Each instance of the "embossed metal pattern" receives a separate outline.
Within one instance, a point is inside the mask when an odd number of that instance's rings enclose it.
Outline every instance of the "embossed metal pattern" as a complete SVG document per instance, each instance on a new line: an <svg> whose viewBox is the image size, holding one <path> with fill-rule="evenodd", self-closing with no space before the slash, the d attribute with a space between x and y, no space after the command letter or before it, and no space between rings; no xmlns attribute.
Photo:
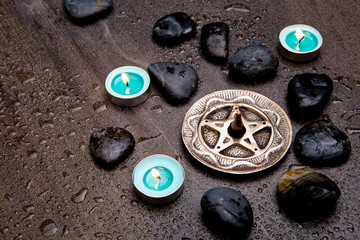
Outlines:
<svg viewBox="0 0 360 240"><path fill-rule="evenodd" d="M290 147L292 136L292 130L289 118L283 110L275 102L260 94L245 90L224 90L209 94L200 99L190 108L185 116L182 127L182 136L184 144L193 157L208 167L224 172L235 174L247 174L257 172L272 166L282 158ZM236 114L240 110L244 126L246 130L244 135L239 138L234 138L228 133L228 129Z"/></svg>

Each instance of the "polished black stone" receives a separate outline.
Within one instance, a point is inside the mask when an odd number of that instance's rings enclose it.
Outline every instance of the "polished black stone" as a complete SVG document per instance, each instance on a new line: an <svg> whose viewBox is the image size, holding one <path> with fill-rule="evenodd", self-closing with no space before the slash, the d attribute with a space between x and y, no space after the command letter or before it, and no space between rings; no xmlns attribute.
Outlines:
<svg viewBox="0 0 360 240"><path fill-rule="evenodd" d="M331 79L327 76L323 74L304 73L295 75L291 80L288 85L288 102L291 112L294 117L304 119L308 119L320 115L324 107L328 101L330 97L331 93L333 89L333 83Z"/></svg>
<svg viewBox="0 0 360 240"><path fill-rule="evenodd" d="M106 12L110 10L112 6L112 0L64 0L64 5L69 15L75 19L85 19L90 18L96 15Z"/></svg>
<svg viewBox="0 0 360 240"><path fill-rule="evenodd" d="M235 77L240 77L240 80L264 80L273 76L276 74L276 71L279 64L277 59L267 47L261 44L251 44L237 51L230 56L228 60L230 74L231 74Z"/></svg>
<svg viewBox="0 0 360 240"><path fill-rule="evenodd" d="M157 63L153 63L148 66L148 70L152 79L156 82L159 87L161 92L166 100L173 105L177 105L185 102L189 100L194 93L196 89L198 81L198 76L195 70L192 66L183 63L167 62L159 62Z"/></svg>
<svg viewBox="0 0 360 240"><path fill-rule="evenodd" d="M233 189L224 187L216 187L209 190L202 196L201 203L201 207L203 211L203 218L208 225L224 235L229 235L233 236L242 237L249 233L251 229L253 222L253 214L252 209L249 203L245 197L239 192Z"/></svg>
<svg viewBox="0 0 360 240"><path fill-rule="evenodd" d="M333 209L337 201L341 194L339 187L330 179L326 176L303 168L291 169L279 178L277 186L277 196L280 204L288 214L295 218L302 219L310 219L329 214Z"/></svg>
<svg viewBox="0 0 360 240"><path fill-rule="evenodd" d="M339 164L347 160L350 154L351 148L350 140L346 134L338 129L332 122L325 120L318 120L306 125L299 130L295 137L294 146L294 150L297 156L300 160L306 164L311 165L326 166Z"/></svg>
<svg viewBox="0 0 360 240"><path fill-rule="evenodd" d="M181 12L176 12L163 17L156 22L153 28L153 36L156 41L161 44L166 45L171 45L179 43L189 39L196 34L196 25L194 21L186 14Z"/></svg>
<svg viewBox="0 0 360 240"><path fill-rule="evenodd" d="M209 61L217 62L221 62L226 61L228 54L229 31L229 27L226 23L220 22L214 22L216 23L211 23L204 26L201 31L201 46L203 53Z"/></svg>
<svg viewBox="0 0 360 240"><path fill-rule="evenodd" d="M91 153L96 163L105 168L113 168L125 161L132 152L135 146L135 140L132 134L126 130L122 128L113 127L109 127L105 129L96 130L91 134L90 141L90 147Z"/></svg>

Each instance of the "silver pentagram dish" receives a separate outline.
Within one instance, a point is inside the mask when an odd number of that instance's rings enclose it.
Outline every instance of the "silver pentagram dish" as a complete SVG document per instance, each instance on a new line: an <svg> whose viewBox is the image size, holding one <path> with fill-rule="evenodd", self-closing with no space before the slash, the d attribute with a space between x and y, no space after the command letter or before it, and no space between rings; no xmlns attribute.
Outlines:
<svg viewBox="0 0 360 240"><path fill-rule="evenodd" d="M245 90L224 90L209 94L200 99L190 108L185 116L182 127L182 136L184 144L193 157L208 167L224 172L235 174L247 174L257 172L269 168L280 160L289 149L292 137L292 130L289 118L280 106L263 95L253 92ZM241 113L242 121L246 131L241 137L237 138L233 137L229 134L228 129L237 112Z"/></svg>

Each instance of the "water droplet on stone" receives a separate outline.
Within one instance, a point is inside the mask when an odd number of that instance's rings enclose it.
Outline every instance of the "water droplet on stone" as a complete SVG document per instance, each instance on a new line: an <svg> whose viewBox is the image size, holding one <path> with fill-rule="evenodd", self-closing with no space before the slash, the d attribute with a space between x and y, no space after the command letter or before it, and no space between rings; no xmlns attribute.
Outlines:
<svg viewBox="0 0 360 240"><path fill-rule="evenodd" d="M58 229L55 223L52 219L48 219L46 220L40 225L40 229L41 233L45 236L49 236L54 235L57 231Z"/></svg>
<svg viewBox="0 0 360 240"><path fill-rule="evenodd" d="M88 192L88 189L86 188L82 188L82 189L71 197L71 200L75 203L80 203L84 202L85 199Z"/></svg>

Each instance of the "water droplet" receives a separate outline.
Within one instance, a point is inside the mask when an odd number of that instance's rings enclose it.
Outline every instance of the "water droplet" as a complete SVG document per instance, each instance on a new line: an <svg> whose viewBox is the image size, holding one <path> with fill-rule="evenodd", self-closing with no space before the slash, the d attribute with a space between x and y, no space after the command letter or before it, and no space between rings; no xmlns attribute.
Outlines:
<svg viewBox="0 0 360 240"><path fill-rule="evenodd" d="M237 4L232 4L224 7L224 10L227 11L233 11L246 12L250 12L250 8L243 4L239 3Z"/></svg>
<svg viewBox="0 0 360 240"><path fill-rule="evenodd" d="M94 103L93 106L93 110L96 112L100 112L106 110L106 104L104 102L98 101Z"/></svg>
<svg viewBox="0 0 360 240"><path fill-rule="evenodd" d="M3 234L6 234L9 230L9 228L7 227L3 227L0 232Z"/></svg>
<svg viewBox="0 0 360 240"><path fill-rule="evenodd" d="M89 211L89 215L92 215L94 211L99 207L96 206L94 207Z"/></svg>
<svg viewBox="0 0 360 240"><path fill-rule="evenodd" d="M258 188L258 192L261 193L262 193L263 189L262 188Z"/></svg>
<svg viewBox="0 0 360 240"><path fill-rule="evenodd" d="M260 21L261 19L261 17L260 16L256 16L255 19L256 21Z"/></svg>
<svg viewBox="0 0 360 240"><path fill-rule="evenodd" d="M93 198L95 202L100 203L104 202L104 198L100 196L96 197Z"/></svg>
<svg viewBox="0 0 360 240"><path fill-rule="evenodd" d="M25 205L24 207L23 205L23 210L26 212L33 212L35 209L33 205Z"/></svg>
<svg viewBox="0 0 360 240"><path fill-rule="evenodd" d="M162 106L160 105L156 105L152 107L151 110L152 110L157 113L162 113Z"/></svg>
<svg viewBox="0 0 360 240"><path fill-rule="evenodd" d="M6 199L10 201L13 200L13 196L11 194L7 193L6 192L4 196L5 198Z"/></svg>
<svg viewBox="0 0 360 240"><path fill-rule="evenodd" d="M40 226L40 230L43 235L46 236L54 235L57 231L58 229L55 223L52 219L48 219L44 221Z"/></svg>
<svg viewBox="0 0 360 240"><path fill-rule="evenodd" d="M138 204L139 203L135 200L133 200L129 203L133 206L137 206Z"/></svg>
<svg viewBox="0 0 360 240"><path fill-rule="evenodd" d="M80 203L84 202L85 199L88 192L88 189L86 188L82 188L82 189L71 197L71 200L75 203Z"/></svg>
<svg viewBox="0 0 360 240"><path fill-rule="evenodd" d="M66 224L63 228L62 235L60 236L65 236L69 234L69 228Z"/></svg>

